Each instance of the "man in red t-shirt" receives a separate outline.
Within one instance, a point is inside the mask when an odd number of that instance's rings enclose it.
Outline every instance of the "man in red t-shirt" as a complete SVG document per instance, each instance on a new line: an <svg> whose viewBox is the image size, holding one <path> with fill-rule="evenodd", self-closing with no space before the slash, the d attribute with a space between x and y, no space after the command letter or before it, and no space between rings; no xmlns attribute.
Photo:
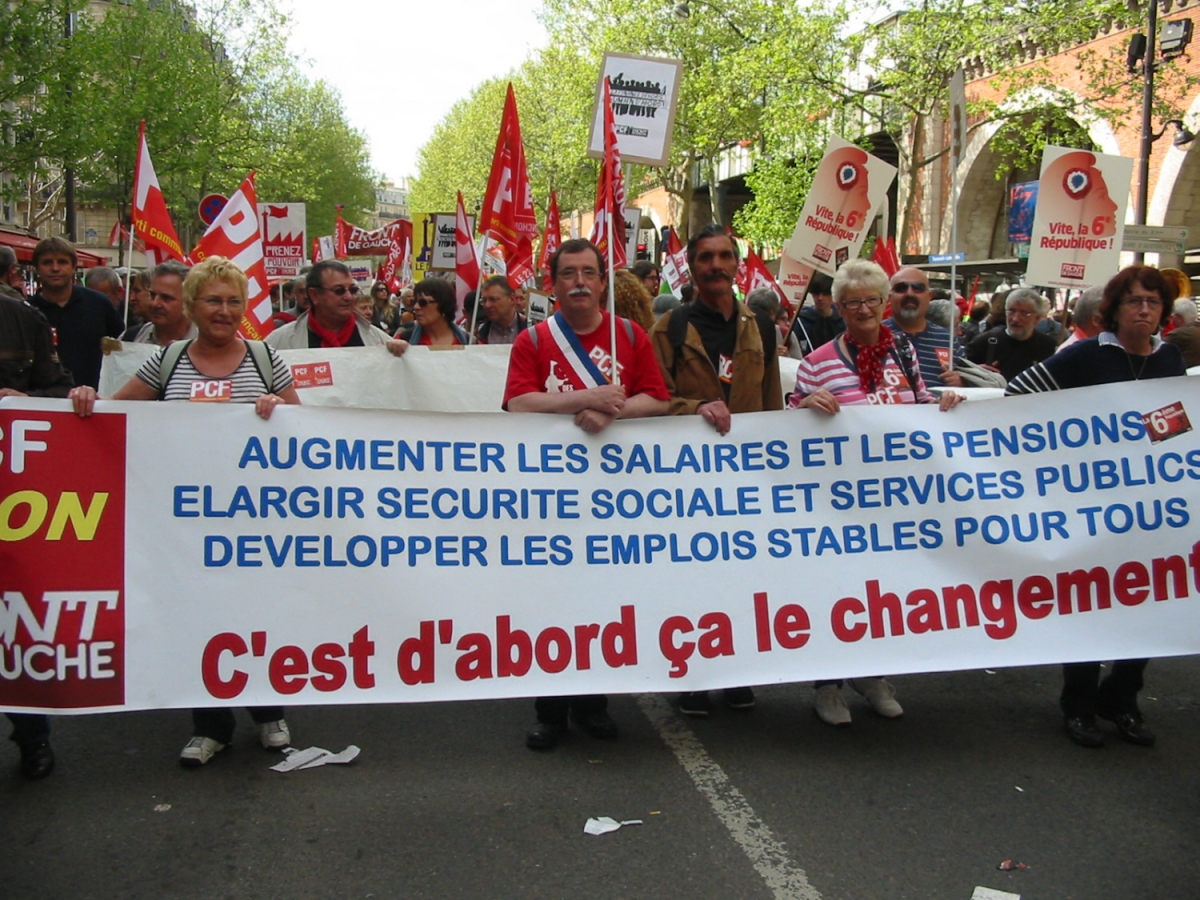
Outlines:
<svg viewBox="0 0 1200 900"><path fill-rule="evenodd" d="M601 299L607 295L607 276L601 253L590 241L575 239L564 242L549 261L557 309L555 316L518 335L511 352L503 407L511 412L536 412L574 415L575 424L591 435L600 433L615 420L666 414L670 398L649 339L639 325L618 319L616 331L617 378L614 384L610 316L601 309ZM532 749L552 749L567 732L569 715L583 731L596 738L616 738L617 726L607 712L607 697L603 695L538 698L535 705L538 721L527 734L527 746Z"/></svg>

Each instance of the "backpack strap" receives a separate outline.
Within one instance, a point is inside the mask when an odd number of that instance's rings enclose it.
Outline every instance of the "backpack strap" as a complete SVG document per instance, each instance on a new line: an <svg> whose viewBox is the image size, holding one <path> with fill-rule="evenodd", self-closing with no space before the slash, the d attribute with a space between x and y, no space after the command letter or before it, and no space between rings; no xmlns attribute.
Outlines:
<svg viewBox="0 0 1200 900"><path fill-rule="evenodd" d="M274 380L274 371L267 346L262 341L246 340L247 350L266 388L266 393L273 394L275 385Z"/></svg>
<svg viewBox="0 0 1200 900"><path fill-rule="evenodd" d="M193 339L174 341L165 348L163 358L159 370L159 381L158 385L159 399L162 399L170 380L174 374L185 352L192 342Z"/></svg>

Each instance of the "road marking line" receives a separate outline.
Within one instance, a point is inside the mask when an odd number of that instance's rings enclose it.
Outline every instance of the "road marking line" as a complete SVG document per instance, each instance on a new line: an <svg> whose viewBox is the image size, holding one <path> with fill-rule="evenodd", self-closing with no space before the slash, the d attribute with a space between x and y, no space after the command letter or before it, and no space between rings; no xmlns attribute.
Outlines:
<svg viewBox="0 0 1200 900"><path fill-rule="evenodd" d="M699 791L709 802L718 818L764 880L776 900L821 900L821 895L809 882L805 872L790 861L787 850L755 812L744 796L730 781L720 766L713 761L695 735L675 713L667 700L657 694L642 694L637 697L638 705L683 767Z"/></svg>

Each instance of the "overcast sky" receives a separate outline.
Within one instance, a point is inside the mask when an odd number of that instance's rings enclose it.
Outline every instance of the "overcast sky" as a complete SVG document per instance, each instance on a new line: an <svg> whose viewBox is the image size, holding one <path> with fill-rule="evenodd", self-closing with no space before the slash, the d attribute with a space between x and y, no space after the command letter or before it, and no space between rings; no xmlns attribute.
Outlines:
<svg viewBox="0 0 1200 900"><path fill-rule="evenodd" d="M474 85L519 66L530 50L545 45L546 33L533 14L538 5L530 0L390 0L282 0L282 8L292 10L290 49L300 57L303 70L313 79L323 79L340 90L350 123L369 138L372 165L390 181L416 174L417 151L456 100L466 96Z"/></svg>

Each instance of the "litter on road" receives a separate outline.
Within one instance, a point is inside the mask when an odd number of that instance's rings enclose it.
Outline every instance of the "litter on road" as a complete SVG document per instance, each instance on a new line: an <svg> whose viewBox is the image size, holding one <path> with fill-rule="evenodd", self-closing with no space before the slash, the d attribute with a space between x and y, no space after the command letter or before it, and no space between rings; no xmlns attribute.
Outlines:
<svg viewBox="0 0 1200 900"><path fill-rule="evenodd" d="M585 824L584 833L590 835L597 836L619 830L622 826L631 825L642 825L644 821L640 819L620 821L615 820L610 817L600 817L598 818L589 818Z"/></svg>
<svg viewBox="0 0 1200 900"><path fill-rule="evenodd" d="M319 767L329 764L344 764L352 761L361 753L360 748L354 745L350 745L344 750L336 754L328 750L317 747L312 747L302 750L291 748L285 749L286 758L281 762L270 767L275 772L286 772Z"/></svg>

